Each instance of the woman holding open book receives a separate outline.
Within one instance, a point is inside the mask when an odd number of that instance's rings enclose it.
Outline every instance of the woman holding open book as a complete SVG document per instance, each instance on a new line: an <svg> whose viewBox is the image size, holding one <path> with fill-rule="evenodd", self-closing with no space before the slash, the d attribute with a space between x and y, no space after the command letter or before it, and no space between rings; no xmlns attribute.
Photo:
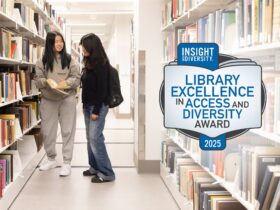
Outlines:
<svg viewBox="0 0 280 210"><path fill-rule="evenodd" d="M67 176L71 174L71 164L73 149L76 126L76 89L80 83L80 75L78 65L66 51L64 37L58 32L49 32L46 37L45 50L42 59L38 60L36 67L35 84L40 89L42 97L40 106L41 120L41 126L44 142L44 146L48 159L42 164L41 164L39 169L43 171L51 169L58 166L56 159L56 142L58 123L59 121L60 124L63 143L62 151L63 155L63 164L60 172L60 176Z"/></svg>
<svg viewBox="0 0 280 210"><path fill-rule="evenodd" d="M89 165L89 169L83 172L83 176L93 176L91 180L94 183L99 183L112 181L116 178L110 162L105 145L103 131L105 124L105 119L108 112L108 105L106 104L108 81L108 70L110 67L110 63L100 40L99 37L91 33L82 37L80 43L82 47L84 57L83 61L84 61L85 68L83 69L81 81L82 81L82 96L83 110L86 128L87 145Z"/></svg>

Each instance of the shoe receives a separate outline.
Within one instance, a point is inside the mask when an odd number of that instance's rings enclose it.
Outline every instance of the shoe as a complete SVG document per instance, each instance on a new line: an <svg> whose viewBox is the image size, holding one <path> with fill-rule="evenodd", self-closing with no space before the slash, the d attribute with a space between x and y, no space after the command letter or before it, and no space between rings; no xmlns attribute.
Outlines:
<svg viewBox="0 0 280 210"><path fill-rule="evenodd" d="M63 163L62 168L61 166L60 174L59 175L63 177L68 176L71 174L71 165L67 163Z"/></svg>
<svg viewBox="0 0 280 210"><path fill-rule="evenodd" d="M56 160L46 160L45 162L40 165L39 170L44 171L52 169L57 167L58 165Z"/></svg>
<svg viewBox="0 0 280 210"><path fill-rule="evenodd" d="M110 182L114 180L105 180L102 178L98 176L94 176L91 180L92 183L99 183Z"/></svg>
<svg viewBox="0 0 280 210"><path fill-rule="evenodd" d="M83 171L83 176L95 176L96 174L97 173L93 173L88 169L89 170Z"/></svg>

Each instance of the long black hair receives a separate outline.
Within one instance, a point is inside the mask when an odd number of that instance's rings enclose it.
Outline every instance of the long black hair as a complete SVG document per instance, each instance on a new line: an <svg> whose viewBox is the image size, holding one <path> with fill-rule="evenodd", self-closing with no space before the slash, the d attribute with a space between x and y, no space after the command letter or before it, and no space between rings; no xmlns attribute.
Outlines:
<svg viewBox="0 0 280 210"><path fill-rule="evenodd" d="M54 49L55 45L55 40L56 36L60 36L62 39L64 44L63 49L59 53L61 57L61 62L62 68L63 70L66 66L67 67L69 68L71 60L71 56L66 52L65 41L61 33L60 33L56 31L51 31L53 32L48 32L46 37L45 48L42 60L44 67L47 71L53 71L53 65L55 57L55 53Z"/></svg>
<svg viewBox="0 0 280 210"><path fill-rule="evenodd" d="M99 37L93 33L90 33L83 36L80 41L80 45L82 45L89 54L89 56L84 56L83 58L83 62L85 66L86 69L92 69L96 66L95 65L99 64L103 66L106 65L106 66L110 66L110 63L108 58L101 41Z"/></svg>

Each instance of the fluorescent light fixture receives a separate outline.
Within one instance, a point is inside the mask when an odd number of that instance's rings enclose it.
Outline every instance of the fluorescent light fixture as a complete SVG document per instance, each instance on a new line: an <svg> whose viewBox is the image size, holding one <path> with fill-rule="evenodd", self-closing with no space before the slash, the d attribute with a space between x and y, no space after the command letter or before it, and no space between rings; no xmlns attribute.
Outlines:
<svg viewBox="0 0 280 210"><path fill-rule="evenodd" d="M66 22L66 26L104 26L108 25L104 23L74 23L70 24L72 23L68 24Z"/></svg>
<svg viewBox="0 0 280 210"><path fill-rule="evenodd" d="M128 2L132 2L132 3L136 1L134 0L48 0L48 2L53 3L79 3L83 2L90 3L105 3L103 2L110 3L115 3Z"/></svg>
<svg viewBox="0 0 280 210"><path fill-rule="evenodd" d="M119 11L115 10L111 11L97 11L93 12L79 11L74 11L70 12L69 10L58 10L57 13L61 15L72 15L70 16L75 15L109 15L126 14L132 14L135 12L132 10L127 10Z"/></svg>
<svg viewBox="0 0 280 210"><path fill-rule="evenodd" d="M72 33L72 36L82 36L88 33ZM106 34L104 33L94 33L98 36L103 36Z"/></svg>

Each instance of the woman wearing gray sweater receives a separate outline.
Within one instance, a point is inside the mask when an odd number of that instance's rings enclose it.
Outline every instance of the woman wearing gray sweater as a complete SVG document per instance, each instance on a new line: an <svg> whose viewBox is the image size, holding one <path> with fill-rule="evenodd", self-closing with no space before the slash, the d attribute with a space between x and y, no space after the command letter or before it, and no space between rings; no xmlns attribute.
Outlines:
<svg viewBox="0 0 280 210"><path fill-rule="evenodd" d="M35 84L40 89L42 97L40 108L41 118L41 126L44 142L44 147L48 158L45 162L41 164L39 169L43 171L51 169L58 166L56 159L56 142L58 123L59 121L60 124L63 143L62 151L63 155L63 164L60 172L60 176L67 176L71 174L71 163L73 151L74 140L76 125L76 100L75 96L76 94L75 90L80 85L80 72L77 64L66 51L64 37L58 32L49 32L47 35L43 57L37 62L36 67ZM58 89L51 88L48 82L51 79L56 82L60 88Z"/></svg>

